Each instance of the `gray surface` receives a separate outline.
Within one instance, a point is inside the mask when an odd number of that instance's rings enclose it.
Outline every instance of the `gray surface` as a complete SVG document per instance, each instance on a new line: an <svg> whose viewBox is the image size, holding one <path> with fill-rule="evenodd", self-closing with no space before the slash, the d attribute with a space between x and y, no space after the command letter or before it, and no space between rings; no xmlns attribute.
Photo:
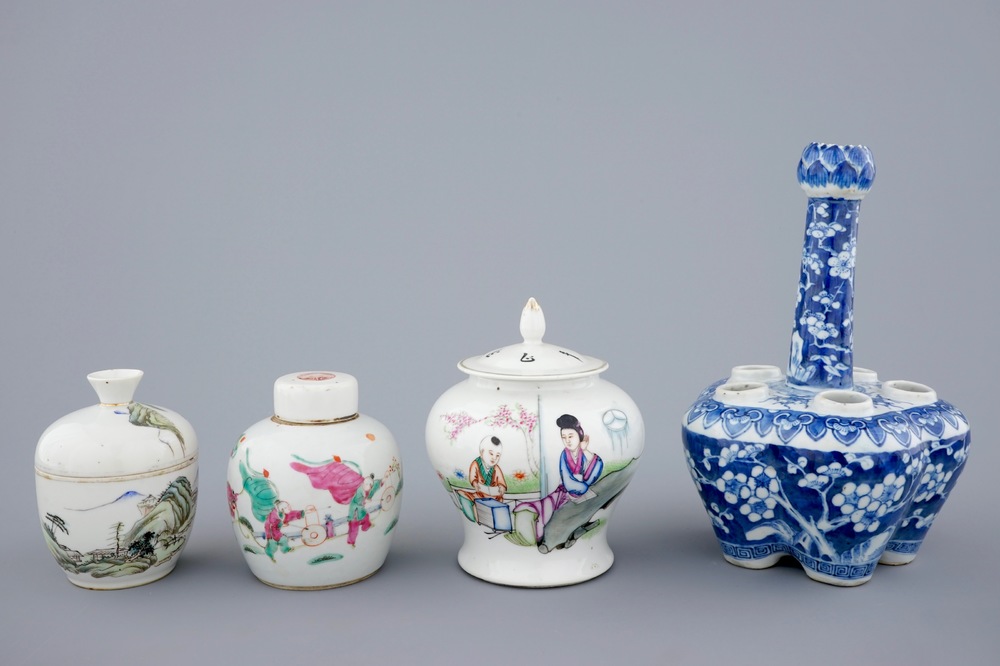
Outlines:
<svg viewBox="0 0 1000 666"><path fill-rule="evenodd" d="M511 3L282 7L278 3L3 3L0 8L0 186L2 309L5 535L0 557L3 663L300 663L729 663L996 663L1000 650L995 470L1000 457L991 433L997 319L995 191L1000 11L996 3L744 3L734 7ZM699 390L738 363L785 363L806 203L794 179L795 160L809 140L868 144L874 152L879 176L863 207L857 282L856 360L883 376L924 381L967 413L977 434L965 474L913 565L878 569L868 585L843 590L812 582L794 565L749 572L724 563L684 465L678 419ZM501 588L470 579L455 564L462 521L438 485L423 450L424 419L436 396L462 377L453 365L463 357L516 341L519 311L530 295L545 307L549 340L610 361L607 378L630 391L647 420L647 451L609 529L618 560L610 572L589 584L546 592ZM384 571L362 584L318 594L269 590L251 577L232 536L222 484L228 452L243 428L269 414L273 378L302 369L340 369L360 377L362 409L390 426L401 443L407 483L398 534ZM32 457L37 436L55 418L95 401L84 374L113 366L147 371L137 397L176 408L196 426L203 447L200 507L190 544L170 578L135 591L92 593L70 586L46 551L34 512Z"/></svg>

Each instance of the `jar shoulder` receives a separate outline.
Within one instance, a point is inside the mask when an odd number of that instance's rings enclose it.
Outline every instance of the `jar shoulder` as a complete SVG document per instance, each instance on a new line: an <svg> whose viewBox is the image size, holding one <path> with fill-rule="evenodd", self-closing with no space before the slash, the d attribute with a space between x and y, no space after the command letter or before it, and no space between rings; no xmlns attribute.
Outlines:
<svg viewBox="0 0 1000 666"><path fill-rule="evenodd" d="M55 421L40 436L35 452L35 466L38 471L56 475L88 477L102 477L145 473L182 464L198 457L198 440L192 425L177 412L163 407L134 402L127 405L96 405L77 410Z"/></svg>
<svg viewBox="0 0 1000 666"><path fill-rule="evenodd" d="M283 468L291 460L305 463L324 461L337 457L360 462L371 459L399 457L399 448L390 430L375 418L362 414L358 418L342 423L318 425L291 425L274 421L269 418L260 421L247 428L238 440L232 451L229 466L231 471L236 471L241 461L245 464L249 459L255 468L267 464L280 464Z"/></svg>

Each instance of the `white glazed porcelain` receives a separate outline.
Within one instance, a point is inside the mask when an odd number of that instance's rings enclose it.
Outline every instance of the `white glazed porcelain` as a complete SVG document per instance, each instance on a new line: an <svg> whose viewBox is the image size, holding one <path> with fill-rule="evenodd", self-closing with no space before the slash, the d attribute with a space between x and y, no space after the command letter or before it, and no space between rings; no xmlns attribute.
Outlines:
<svg viewBox="0 0 1000 666"><path fill-rule="evenodd" d="M275 415L248 428L233 449L228 471L229 507L239 545L254 576L270 586L289 589L323 589L355 583L377 572L386 558L399 514L402 477L398 447L389 430L376 420L358 412L358 384L353 375L314 371L285 375L276 380L274 387Z"/></svg>
<svg viewBox="0 0 1000 666"><path fill-rule="evenodd" d="M160 579L173 569L189 533L196 505L198 443L193 429L183 417L168 409L132 401L132 396L143 374L140 370L115 369L92 373L87 377L98 394L100 404L79 410L56 421L40 436L35 455L36 491L39 513L47 545L74 585L95 589L114 589L138 586Z"/></svg>
<svg viewBox="0 0 1000 666"><path fill-rule="evenodd" d="M473 576L499 584L530 587L550 587L584 582L608 570L614 559L607 542L606 529L615 501L628 485L643 447L644 427L638 408L622 389L598 377L608 367L605 362L541 341L545 330L544 314L532 298L521 315L522 342L463 360L458 367L470 377L445 392L432 407L426 426L427 451L441 482L462 517L466 537L458 556L460 566Z"/></svg>

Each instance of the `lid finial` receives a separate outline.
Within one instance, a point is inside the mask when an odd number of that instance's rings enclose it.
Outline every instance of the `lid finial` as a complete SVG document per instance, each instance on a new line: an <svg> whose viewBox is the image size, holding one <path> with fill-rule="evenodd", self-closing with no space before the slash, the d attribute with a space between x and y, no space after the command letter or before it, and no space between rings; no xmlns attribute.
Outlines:
<svg viewBox="0 0 1000 666"><path fill-rule="evenodd" d="M132 369L109 369L88 374L87 379L97 393L102 405L123 405L132 402L134 393L143 375L142 370Z"/></svg>
<svg viewBox="0 0 1000 666"><path fill-rule="evenodd" d="M536 300L532 297L528 301L521 314L520 327L520 331L525 343L532 343L537 344L541 343L546 328L544 315L542 310Z"/></svg>
<svg viewBox="0 0 1000 666"><path fill-rule="evenodd" d="M462 371L480 378L529 381L574 379L596 375L607 369L608 365L604 361L541 341L547 329L542 309L534 298L530 298L521 313L520 328L523 341L463 360L457 365Z"/></svg>

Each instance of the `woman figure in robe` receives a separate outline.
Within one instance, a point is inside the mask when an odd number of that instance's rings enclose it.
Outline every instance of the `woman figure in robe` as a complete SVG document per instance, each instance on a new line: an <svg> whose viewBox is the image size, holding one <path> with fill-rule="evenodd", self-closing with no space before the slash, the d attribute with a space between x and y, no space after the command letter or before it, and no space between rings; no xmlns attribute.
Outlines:
<svg viewBox="0 0 1000 666"><path fill-rule="evenodd" d="M507 537L512 541L525 545L536 545L542 541L545 527L556 511L569 501L582 499L590 490L590 486L599 479L603 470L603 461L599 456L588 452L589 440L576 416L565 414L556 420L564 446L559 459L560 485L545 497L535 500L520 502L514 506L514 524L515 532Z"/></svg>

